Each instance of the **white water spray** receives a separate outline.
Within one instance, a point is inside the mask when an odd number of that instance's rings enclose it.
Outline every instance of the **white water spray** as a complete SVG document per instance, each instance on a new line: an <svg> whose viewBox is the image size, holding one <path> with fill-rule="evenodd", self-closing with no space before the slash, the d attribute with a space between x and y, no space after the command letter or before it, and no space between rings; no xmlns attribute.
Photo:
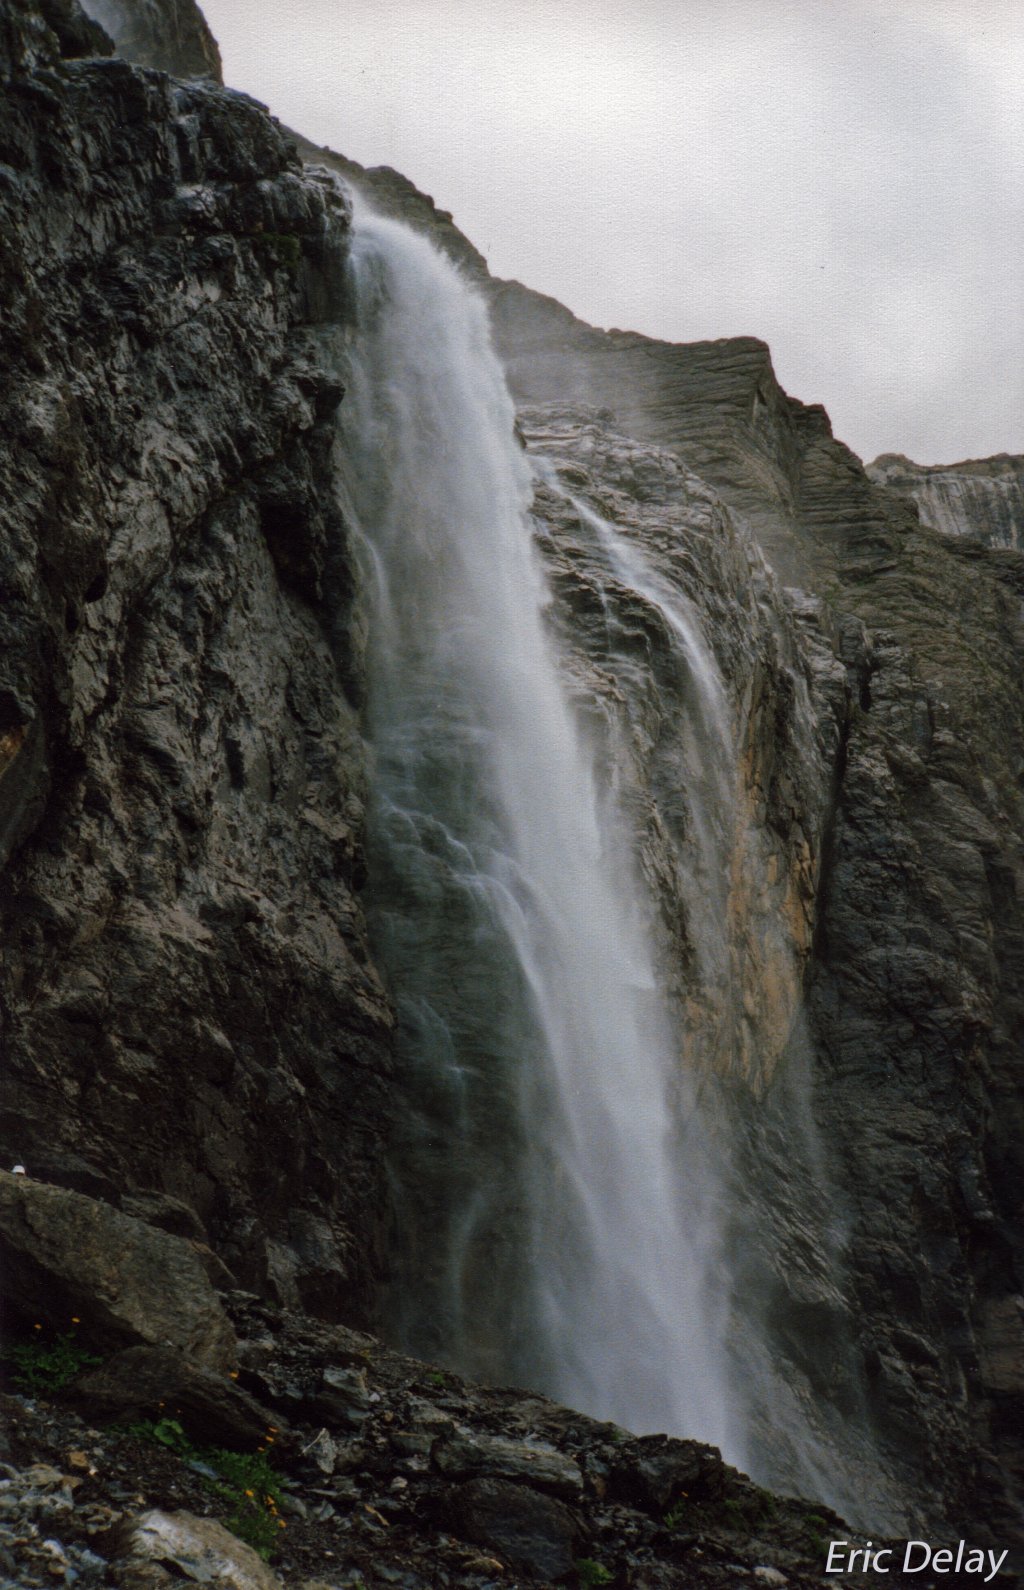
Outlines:
<svg viewBox="0 0 1024 1590"><path fill-rule="evenodd" d="M399 1003L406 1128L394 1160L401 1257L394 1314L405 1344L421 1352L445 1348L462 1369L530 1382L589 1412L635 1428L701 1436L742 1460L727 1374L717 1178L699 1128L680 1133L694 1094L655 980L655 951L625 823L617 819L576 721L543 613L550 599L530 535L531 471L513 436L514 415L480 300L426 241L387 221L362 216L352 249L359 332L346 418L356 512L367 546L370 595L369 728L377 759L374 881L378 942Z"/></svg>
<svg viewBox="0 0 1024 1590"><path fill-rule="evenodd" d="M737 749L728 699L717 661L692 605L651 563L638 544L562 484L553 459L537 455L532 461L541 481L571 506L581 525L594 539L602 561L615 581L643 600L664 622L689 684L689 705L682 715L687 762L685 795L691 842L676 851L680 870L687 875L686 898L700 901L700 925L693 939L704 992L717 992L720 1039L726 1039L735 994L732 978L729 914L730 871L738 828L736 771Z"/></svg>

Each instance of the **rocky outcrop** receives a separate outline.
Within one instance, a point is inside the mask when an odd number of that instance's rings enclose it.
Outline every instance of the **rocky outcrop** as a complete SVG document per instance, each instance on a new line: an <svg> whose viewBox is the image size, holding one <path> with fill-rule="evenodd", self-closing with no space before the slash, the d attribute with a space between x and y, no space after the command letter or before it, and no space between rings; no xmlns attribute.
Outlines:
<svg viewBox="0 0 1024 1590"><path fill-rule="evenodd" d="M62 59L59 50L92 46L9 1L4 10L2 217L4 315L0 524L4 554L0 715L2 1003L6 1071L0 1153L32 1174L115 1202L139 1195L180 1200L241 1282L362 1318L371 1308L383 1221L379 1158L388 1058L389 1009L368 957L360 906L363 769L357 718L358 650L345 624L352 583L346 534L333 495L334 414L342 393L332 356L349 220L347 203L332 176L303 170L289 142L253 102L209 84L184 85L118 60Z"/></svg>
<svg viewBox="0 0 1024 1590"><path fill-rule="evenodd" d="M494 1586L613 1583L645 1590L726 1590L738 1580L811 1587L820 1583L828 1537L849 1533L836 1516L813 1504L775 1499L723 1464L716 1451L692 1442L639 1438L519 1390L487 1390L388 1351L368 1336L310 1321L236 1292L228 1299L240 1341L241 1385L273 1409L295 1413L291 1384L315 1384L340 1365L357 1366L365 1385L365 1408L359 1426L310 1406L288 1431L279 1411L245 1465L207 1445L185 1409L154 1402L137 1425L97 1430L83 1424L65 1400L0 1396L0 1569L21 1587L45 1574L45 1582L139 1590L192 1582L251 1589L336 1590L361 1584L491 1590ZM272 1558L262 1577L239 1533ZM924 1574L911 1582L931 1587L936 1581Z"/></svg>
<svg viewBox="0 0 1024 1590"><path fill-rule="evenodd" d="M0 1256L7 1313L40 1329L42 1320L56 1328L74 1317L85 1337L107 1343L168 1343L202 1366L224 1370L233 1366L236 1349L234 1335L194 1245L130 1218L100 1201L3 1171L0 1175Z"/></svg>
<svg viewBox="0 0 1024 1590"><path fill-rule="evenodd" d="M486 289L491 280L484 256L456 226L451 212L439 209L432 197L424 195L408 178L387 166L368 168L325 146L319 146L290 128L289 133L304 160L327 167L341 176L349 186L366 199L376 213L396 220L430 237L436 246L449 256L469 278Z"/></svg>
<svg viewBox="0 0 1024 1590"><path fill-rule="evenodd" d="M195 0L89 0L84 8L106 31L114 42L118 54L127 60L184 78L209 78L218 83L222 81L221 61L218 46Z"/></svg>
<svg viewBox="0 0 1024 1590"><path fill-rule="evenodd" d="M945 466L921 466L898 454L883 454L867 467L867 475L877 483L915 500L922 522L943 533L972 537L991 547L1003 547L1024 551L1024 457L1004 455Z"/></svg>

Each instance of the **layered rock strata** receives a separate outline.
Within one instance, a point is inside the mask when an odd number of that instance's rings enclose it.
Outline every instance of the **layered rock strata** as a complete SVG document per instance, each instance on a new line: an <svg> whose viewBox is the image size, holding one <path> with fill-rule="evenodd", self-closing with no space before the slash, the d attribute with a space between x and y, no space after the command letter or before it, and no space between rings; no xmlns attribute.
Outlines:
<svg viewBox="0 0 1024 1590"><path fill-rule="evenodd" d="M947 534L972 537L991 547L1005 547L1024 552L1024 457L1004 455L946 466L921 466L898 454L884 454L867 467L867 473L874 482L915 500L922 522Z"/></svg>

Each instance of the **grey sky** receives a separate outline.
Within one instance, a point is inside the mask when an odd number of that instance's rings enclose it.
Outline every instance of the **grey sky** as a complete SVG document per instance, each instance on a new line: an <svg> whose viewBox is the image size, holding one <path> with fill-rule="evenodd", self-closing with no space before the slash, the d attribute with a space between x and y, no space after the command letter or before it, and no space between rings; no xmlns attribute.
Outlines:
<svg viewBox="0 0 1024 1590"><path fill-rule="evenodd" d="M628 327L674 341L752 333L769 341L780 380L796 397L827 404L837 434L865 458L890 449L929 463L1024 449L1024 0L531 0L290 0L207 0L203 7L223 50L226 80L268 102L280 118L365 164L393 164L449 210L495 271L551 294L596 325Z"/></svg>

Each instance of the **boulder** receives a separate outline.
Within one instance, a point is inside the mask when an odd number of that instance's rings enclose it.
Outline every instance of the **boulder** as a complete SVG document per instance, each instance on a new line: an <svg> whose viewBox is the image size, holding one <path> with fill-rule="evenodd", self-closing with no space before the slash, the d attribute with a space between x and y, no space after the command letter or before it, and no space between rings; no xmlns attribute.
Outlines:
<svg viewBox="0 0 1024 1590"><path fill-rule="evenodd" d="M16 1314L48 1321L58 1329L77 1316L83 1336L98 1347L142 1344L174 1346L200 1367L225 1371L235 1362L235 1334L192 1244L81 1194L33 1180L28 1176L0 1172L0 1257L4 1300Z"/></svg>
<svg viewBox="0 0 1024 1590"><path fill-rule="evenodd" d="M371 1405L365 1371L353 1368L328 1367L322 1370L319 1389L308 1401L308 1409L313 1416L330 1424L346 1424L358 1428L368 1416Z"/></svg>
<svg viewBox="0 0 1024 1590"><path fill-rule="evenodd" d="M672 1439L661 1435L637 1438L623 1445L611 1475L611 1488L617 1497L659 1515L683 1495L697 1503L717 1499L723 1492L726 1474L721 1456L716 1448L692 1441Z"/></svg>
<svg viewBox="0 0 1024 1590"><path fill-rule="evenodd" d="M148 1417L174 1416L195 1441L249 1451L263 1440L275 1417L231 1380L193 1363L175 1348L139 1345L116 1354L74 1382L73 1400L87 1418L97 1423L124 1423Z"/></svg>
<svg viewBox="0 0 1024 1590"><path fill-rule="evenodd" d="M577 1464L549 1444L518 1442L499 1437L453 1433L441 1437L432 1445L431 1456L434 1466L448 1478L459 1479L488 1476L506 1478L546 1491L570 1501L578 1500L583 1492L583 1475Z"/></svg>
<svg viewBox="0 0 1024 1590"><path fill-rule="evenodd" d="M182 1579L218 1590L280 1590L281 1581L254 1551L216 1522L184 1512L169 1513L154 1509L120 1524L110 1544L119 1556L117 1582L123 1586L159 1582L159 1578L144 1578L145 1570L155 1567L169 1571L169 1582L180 1583Z"/></svg>
<svg viewBox="0 0 1024 1590"><path fill-rule="evenodd" d="M460 1538L494 1552L517 1571L551 1583L567 1578L572 1572L581 1529L572 1512L558 1500L501 1478L478 1478L458 1487L450 1498L449 1511L451 1527Z"/></svg>

